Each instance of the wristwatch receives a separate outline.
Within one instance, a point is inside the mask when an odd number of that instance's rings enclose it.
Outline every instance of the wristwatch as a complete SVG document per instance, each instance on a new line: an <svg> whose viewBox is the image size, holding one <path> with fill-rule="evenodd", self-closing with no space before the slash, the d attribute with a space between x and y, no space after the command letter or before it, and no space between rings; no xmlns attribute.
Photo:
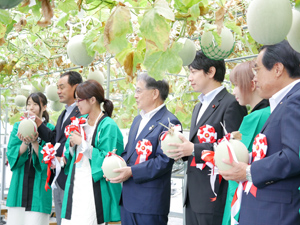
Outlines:
<svg viewBox="0 0 300 225"><path fill-rule="evenodd" d="M193 156L195 156L195 152L193 148L192 155Z"/></svg>
<svg viewBox="0 0 300 225"><path fill-rule="evenodd" d="M250 182L252 182L251 169L251 165L248 165L246 169L246 179Z"/></svg>

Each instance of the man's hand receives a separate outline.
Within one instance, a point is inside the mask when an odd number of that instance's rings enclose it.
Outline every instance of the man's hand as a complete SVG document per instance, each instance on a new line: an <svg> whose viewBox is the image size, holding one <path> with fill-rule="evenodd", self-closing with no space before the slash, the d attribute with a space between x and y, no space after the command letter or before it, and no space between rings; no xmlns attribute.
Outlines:
<svg viewBox="0 0 300 225"><path fill-rule="evenodd" d="M109 179L109 181L106 177L106 180L111 182L112 183L121 183L127 180L132 176L132 172L131 167L125 166L127 167L117 168L119 169L114 169L113 172L120 173L120 175L114 178Z"/></svg>
<svg viewBox="0 0 300 225"><path fill-rule="evenodd" d="M246 177L246 169L248 165L249 164L247 164L243 162L238 162L238 163L234 161L231 164L230 161L227 159L223 159L223 162L227 164L232 166L232 168L228 170L224 171L219 170L219 174L226 180L231 180L239 182L241 181L242 182L247 180Z"/></svg>
<svg viewBox="0 0 300 225"><path fill-rule="evenodd" d="M168 150L169 153L172 153L171 157L175 159L173 160L177 160L183 157L192 155L192 153L194 149L194 144L186 139L183 135L179 135L179 138L184 142L180 144L176 143L171 143L167 144L170 146L174 146L178 148L172 150Z"/></svg>
<svg viewBox="0 0 300 225"><path fill-rule="evenodd" d="M37 116L36 115L36 114L30 111L26 111L24 114L24 117L30 116L34 116L35 118L35 122L38 128L42 123L43 121Z"/></svg>

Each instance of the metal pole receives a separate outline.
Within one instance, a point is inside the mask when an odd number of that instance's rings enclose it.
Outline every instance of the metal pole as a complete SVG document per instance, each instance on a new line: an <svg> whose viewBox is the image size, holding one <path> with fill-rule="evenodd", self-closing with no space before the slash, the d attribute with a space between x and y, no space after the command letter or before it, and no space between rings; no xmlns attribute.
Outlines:
<svg viewBox="0 0 300 225"><path fill-rule="evenodd" d="M107 78L106 87L107 85L106 92L106 99L109 99L110 83L110 67L111 63L110 62L110 57L109 60L107 62Z"/></svg>

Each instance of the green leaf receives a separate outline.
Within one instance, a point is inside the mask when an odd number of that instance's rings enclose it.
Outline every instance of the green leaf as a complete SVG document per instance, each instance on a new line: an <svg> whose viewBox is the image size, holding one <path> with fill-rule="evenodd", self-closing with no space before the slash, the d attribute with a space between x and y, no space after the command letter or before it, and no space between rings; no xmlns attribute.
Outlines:
<svg viewBox="0 0 300 225"><path fill-rule="evenodd" d="M164 17L169 20L174 21L175 21L175 16L173 12L170 8L168 4L165 0L157 0L155 3L154 9L156 10L158 14Z"/></svg>
<svg viewBox="0 0 300 225"><path fill-rule="evenodd" d="M4 24L0 23L0 39L4 37L6 32L6 26Z"/></svg>
<svg viewBox="0 0 300 225"><path fill-rule="evenodd" d="M60 17L58 19L57 26L64 28L65 28L65 25L69 18L69 14L67 13L61 13Z"/></svg>
<svg viewBox="0 0 300 225"><path fill-rule="evenodd" d="M202 1L203 0L182 0L182 2L185 6L189 8L198 3Z"/></svg>
<svg viewBox="0 0 300 225"><path fill-rule="evenodd" d="M110 53L115 54L117 54L121 52L125 49L130 47L130 43L128 41L126 37L126 35L121 36L115 37L115 39L111 41L111 43L107 46Z"/></svg>
<svg viewBox="0 0 300 225"><path fill-rule="evenodd" d="M180 72L181 70L182 65L182 61L178 55L178 51L179 52L181 48L180 44L176 43L171 47L173 48L168 49L164 52L159 50L148 50L146 53L145 58L143 63L147 70L150 76L151 76L157 80L160 80L164 78L164 75L166 71L176 74Z"/></svg>
<svg viewBox="0 0 300 225"><path fill-rule="evenodd" d="M73 0L67 0L63 1L59 1L59 3L57 7L59 9L66 13L68 13L73 10L78 10L78 7L75 1Z"/></svg>
<svg viewBox="0 0 300 225"><path fill-rule="evenodd" d="M295 9L299 11L300 11L300 0L295 0Z"/></svg>
<svg viewBox="0 0 300 225"><path fill-rule="evenodd" d="M6 25L12 22L12 19L9 13L9 11L0 9L0 22Z"/></svg>
<svg viewBox="0 0 300 225"><path fill-rule="evenodd" d="M200 16L200 12L199 3L198 3L194 5L189 9L189 10L192 17L196 17L196 18Z"/></svg>
<svg viewBox="0 0 300 225"><path fill-rule="evenodd" d="M169 42L169 35L171 27L164 17L162 17L157 13L155 9L151 9L145 14L141 24L140 26L140 30L145 39L152 42L161 50L166 50L168 46Z"/></svg>
<svg viewBox="0 0 300 225"><path fill-rule="evenodd" d="M217 32L218 31L212 31L212 33L214 37L215 42L220 46L222 42L222 40L220 36Z"/></svg>
<svg viewBox="0 0 300 225"><path fill-rule="evenodd" d="M84 38L84 42L87 47L88 54L91 56L94 56L96 50L99 54L101 54L106 52L106 47L105 49L103 38L103 34L96 30L91 30L86 34Z"/></svg>
<svg viewBox="0 0 300 225"><path fill-rule="evenodd" d="M40 26L36 25L32 27L32 32L35 33L39 32L40 28Z"/></svg>
<svg viewBox="0 0 300 225"><path fill-rule="evenodd" d="M49 59L51 57L51 53L50 52L44 43L42 43L40 49L40 53L44 56Z"/></svg>
<svg viewBox="0 0 300 225"><path fill-rule="evenodd" d="M230 29L234 31L233 32L239 35L242 35L241 28L239 25L238 27L234 21L228 22L230 21L226 22L225 21L225 26Z"/></svg>

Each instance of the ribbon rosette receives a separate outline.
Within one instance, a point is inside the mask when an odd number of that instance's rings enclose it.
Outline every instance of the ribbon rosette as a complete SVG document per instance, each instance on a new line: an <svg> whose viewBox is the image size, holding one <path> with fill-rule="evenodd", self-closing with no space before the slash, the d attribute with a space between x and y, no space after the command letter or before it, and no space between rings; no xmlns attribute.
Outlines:
<svg viewBox="0 0 300 225"><path fill-rule="evenodd" d="M55 161L56 157L55 158L56 153L56 149L54 147L51 143L46 143L41 152L43 155L43 162L48 165L47 168L47 177L45 187L46 192L50 188L48 184L50 179L51 173L51 169L50 171L51 164L55 165Z"/></svg>
<svg viewBox="0 0 300 225"><path fill-rule="evenodd" d="M213 126L207 125L207 124L205 125L200 127L197 133L197 136L200 143L212 143L216 142L217 136L217 134Z"/></svg>
<svg viewBox="0 0 300 225"><path fill-rule="evenodd" d="M255 198L257 193L257 189L252 182L248 181L244 181L246 182L240 182L238 187L235 192L231 205L231 224L234 225L239 224L238 221L240 209L242 199L242 195L243 189L248 195L249 191ZM267 152L268 145L267 144L267 139L265 135L260 133L255 137L254 142L252 148L252 153L250 153L250 157L249 162L250 164L252 160L255 161L259 160L265 157Z"/></svg>
<svg viewBox="0 0 300 225"><path fill-rule="evenodd" d="M149 156L151 155L152 151L152 145L150 141L146 139L141 140L143 141L138 141L137 145L136 146L136 151L138 155L137 159L136 160L135 164L138 164L147 161Z"/></svg>
<svg viewBox="0 0 300 225"><path fill-rule="evenodd" d="M86 123L87 119L85 118L76 118L75 116L70 118L71 122L71 124L67 126L66 125L65 132L65 136L68 138L70 134L74 131L76 131L80 133L84 141L85 139L86 141L86 134L82 126L83 125ZM82 158L84 153L80 152L74 164L79 162Z"/></svg>

